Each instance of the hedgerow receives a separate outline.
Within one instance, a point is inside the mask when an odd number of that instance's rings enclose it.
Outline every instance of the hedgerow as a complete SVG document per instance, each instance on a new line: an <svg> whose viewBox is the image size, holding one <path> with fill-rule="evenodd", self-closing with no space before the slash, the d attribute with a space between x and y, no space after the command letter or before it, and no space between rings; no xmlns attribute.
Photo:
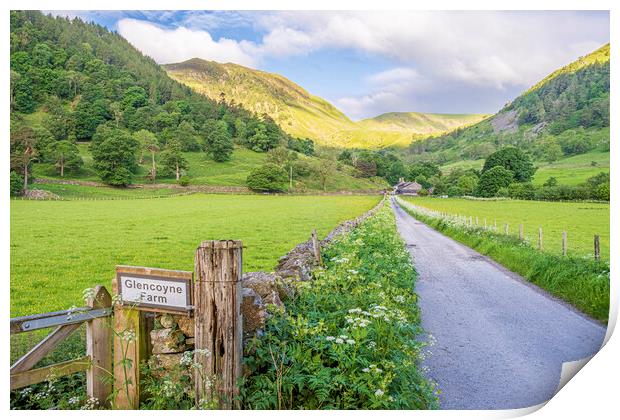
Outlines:
<svg viewBox="0 0 620 420"><path fill-rule="evenodd" d="M414 285L416 274L404 245L396 230L394 217L387 205L349 234L338 239L323 253L325 268L315 271L313 280L302 284L297 298L286 303L286 312L278 312L268 320L263 337L253 339L246 350L245 366L250 372L241 388L244 408L261 409L429 409L437 407L437 392L434 384L425 378L419 363L423 356L423 343L417 339L422 332Z"/></svg>

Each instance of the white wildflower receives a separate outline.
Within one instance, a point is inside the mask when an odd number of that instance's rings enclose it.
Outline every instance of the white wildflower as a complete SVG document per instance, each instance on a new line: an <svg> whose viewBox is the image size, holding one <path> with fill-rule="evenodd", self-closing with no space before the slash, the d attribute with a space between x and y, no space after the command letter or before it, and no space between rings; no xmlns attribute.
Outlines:
<svg viewBox="0 0 620 420"><path fill-rule="evenodd" d="M379 397L384 395L384 391L381 389L377 389L375 392L375 396L379 396Z"/></svg>
<svg viewBox="0 0 620 420"><path fill-rule="evenodd" d="M327 336L325 339L328 341L334 341L335 339L335 337L331 336Z"/></svg>
<svg viewBox="0 0 620 420"><path fill-rule="evenodd" d="M343 344L344 342L341 338L337 338L336 340L335 338L335 342L338 344Z"/></svg>
<svg viewBox="0 0 620 420"><path fill-rule="evenodd" d="M353 345L354 343L355 345L355 340L351 339L347 339L349 340L346 340L347 344Z"/></svg>
<svg viewBox="0 0 620 420"><path fill-rule="evenodd" d="M361 370L365 373L367 373L371 370L368 368L364 368Z"/></svg>

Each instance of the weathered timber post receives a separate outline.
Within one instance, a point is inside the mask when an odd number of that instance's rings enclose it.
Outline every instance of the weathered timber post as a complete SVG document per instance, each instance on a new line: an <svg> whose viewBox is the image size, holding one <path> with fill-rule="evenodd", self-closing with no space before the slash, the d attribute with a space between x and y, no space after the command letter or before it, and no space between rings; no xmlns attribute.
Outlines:
<svg viewBox="0 0 620 420"><path fill-rule="evenodd" d="M504 229L504 234L507 235L509 234L509 225L506 223L505 222Z"/></svg>
<svg viewBox="0 0 620 420"><path fill-rule="evenodd" d="M523 224L520 224L519 227L519 239L522 240L524 239L524 229Z"/></svg>
<svg viewBox="0 0 620 420"><path fill-rule="evenodd" d="M472 226L473 224L472 216L470 216L469 219L469 226Z"/></svg>
<svg viewBox="0 0 620 420"><path fill-rule="evenodd" d="M568 232L564 231L562 233L562 252L563 256L566 256L567 254L567 233Z"/></svg>
<svg viewBox="0 0 620 420"><path fill-rule="evenodd" d="M543 232L542 227L539 227L538 234L538 246L539 250L543 251Z"/></svg>
<svg viewBox="0 0 620 420"><path fill-rule="evenodd" d="M200 366L201 371L195 373L196 404L200 406L202 401L217 399L220 409L230 409L238 405L234 398L238 396L238 381L241 377L243 352L242 341L242 318L240 313L242 264L242 241L223 240L221 241L203 241L196 251L195 260L194 305L195 331L195 360ZM214 385L209 387L209 381Z"/></svg>
<svg viewBox="0 0 620 420"><path fill-rule="evenodd" d="M484 229L487 230L487 220L485 216L484 221Z"/></svg>
<svg viewBox="0 0 620 420"><path fill-rule="evenodd" d="M494 225L493 229L496 233L497 231L497 222L494 218Z"/></svg>
<svg viewBox="0 0 620 420"><path fill-rule="evenodd" d="M91 398L96 398L100 406L104 406L108 404L108 398L112 393L112 382L109 376L112 370L112 336L111 325L108 325L110 318L97 318L86 322L86 353L91 359L91 365L86 372L87 395ZM108 291L103 286L99 285L95 287L94 296L89 298L86 303L89 308L96 309L109 308L112 304L112 300Z"/></svg>
<svg viewBox="0 0 620 420"><path fill-rule="evenodd" d="M600 240L599 235L594 235L594 257L596 261L600 260Z"/></svg>
<svg viewBox="0 0 620 420"><path fill-rule="evenodd" d="M475 221L476 226L478 226L479 222L478 216L476 216Z"/></svg>
<svg viewBox="0 0 620 420"><path fill-rule="evenodd" d="M117 409L138 409L140 401L140 363L147 358L148 340L146 326L145 313L140 311L133 307L124 306L119 302L114 307L114 387L116 394L113 406ZM116 296L120 293L117 277L113 281L113 292Z"/></svg>
<svg viewBox="0 0 620 420"><path fill-rule="evenodd" d="M322 266L322 256L321 254L320 243L318 239L316 230L315 228L312 232L311 237L312 241L313 253L316 261L318 265Z"/></svg>

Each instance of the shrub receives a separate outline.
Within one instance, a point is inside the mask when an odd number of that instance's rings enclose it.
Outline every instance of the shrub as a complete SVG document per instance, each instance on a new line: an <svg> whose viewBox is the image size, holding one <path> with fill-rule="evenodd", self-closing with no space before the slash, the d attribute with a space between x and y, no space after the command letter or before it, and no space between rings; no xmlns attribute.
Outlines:
<svg viewBox="0 0 620 420"><path fill-rule="evenodd" d="M254 169L247 178L246 184L251 190L265 192L278 192L285 191L288 178L286 172L280 167L271 163L267 163L260 167Z"/></svg>
<svg viewBox="0 0 620 420"><path fill-rule="evenodd" d="M23 193L24 181L22 176L18 174L14 171L10 171L10 195L13 196L21 196Z"/></svg>
<svg viewBox="0 0 620 420"><path fill-rule="evenodd" d="M502 187L508 187L513 179L513 173L501 166L496 166L486 171L481 176L476 191L476 195L483 197L494 197Z"/></svg>
<svg viewBox="0 0 620 420"><path fill-rule="evenodd" d="M502 167L512 173L515 180L519 182L529 182L536 170L528 156L518 148L514 147L507 147L490 155L486 160L482 170L483 174L498 166Z"/></svg>
<svg viewBox="0 0 620 420"><path fill-rule="evenodd" d="M190 182L190 180L189 176L185 175L181 176L178 182L179 184L180 185L186 187L184 186L189 186Z"/></svg>
<svg viewBox="0 0 620 420"><path fill-rule="evenodd" d="M395 222L389 206L384 206L380 211L349 234L336 240L324 253L325 269L315 271L313 281L303 283L296 298L286 303L286 312L277 312L268 320L263 337L250 340L247 349L246 366L251 372L242 387L242 399L245 409L426 409L438 407L433 385L421 374L419 367L422 343L417 340L421 333L419 308L413 286L416 275L409 256L395 227Z"/></svg>

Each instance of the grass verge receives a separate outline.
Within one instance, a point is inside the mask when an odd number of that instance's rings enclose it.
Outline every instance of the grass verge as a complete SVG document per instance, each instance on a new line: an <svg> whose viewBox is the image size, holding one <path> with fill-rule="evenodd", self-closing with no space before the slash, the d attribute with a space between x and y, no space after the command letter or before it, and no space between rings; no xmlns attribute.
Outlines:
<svg viewBox="0 0 620 420"><path fill-rule="evenodd" d="M414 285L416 274L404 245L396 230L394 217L388 206L384 206L378 213L364 222L351 233L340 238L324 251L325 268L315 271L313 281L302 283L297 297L286 303L286 313L277 313L268 321L264 336L251 342L245 362L251 373L243 387L243 402L246 408L257 409L422 409L437 408L435 386L423 376L419 363L422 357L423 344L416 339L422 332Z"/></svg>
<svg viewBox="0 0 620 420"><path fill-rule="evenodd" d="M569 303L589 316L606 323L608 319L610 298L609 263L604 261L595 261L588 258L567 257L541 252L515 237L495 233L478 227L463 225L456 220L437 217L435 213L412 205L401 200L397 200L404 210L427 225L489 257L555 296Z"/></svg>

